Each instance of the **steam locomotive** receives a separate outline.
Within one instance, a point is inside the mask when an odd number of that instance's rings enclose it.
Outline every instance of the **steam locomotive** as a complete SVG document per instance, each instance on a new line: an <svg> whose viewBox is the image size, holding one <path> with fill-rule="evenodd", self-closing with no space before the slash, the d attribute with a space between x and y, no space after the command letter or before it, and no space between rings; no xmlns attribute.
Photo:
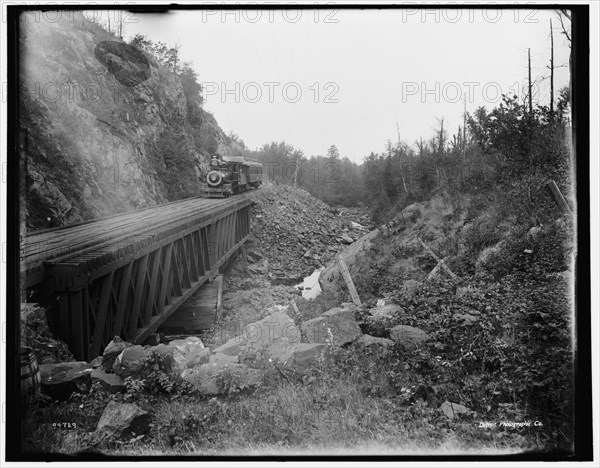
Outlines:
<svg viewBox="0 0 600 468"><path fill-rule="evenodd" d="M210 170L206 176L206 183L203 187L203 195L210 197L227 197L247 190L252 187L257 189L262 183L262 164L256 161L240 156L234 156L218 157L212 159L210 163Z"/></svg>

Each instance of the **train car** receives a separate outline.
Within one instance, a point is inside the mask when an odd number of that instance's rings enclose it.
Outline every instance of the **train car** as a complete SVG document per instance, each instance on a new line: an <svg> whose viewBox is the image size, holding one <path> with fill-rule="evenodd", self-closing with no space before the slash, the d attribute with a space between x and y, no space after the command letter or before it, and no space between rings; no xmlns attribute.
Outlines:
<svg viewBox="0 0 600 468"><path fill-rule="evenodd" d="M247 190L250 188L258 188L262 183L262 164L256 161L240 156L227 156L225 157L216 157L211 160L211 168L206 177L206 184L203 188L204 194L209 197L227 197Z"/></svg>

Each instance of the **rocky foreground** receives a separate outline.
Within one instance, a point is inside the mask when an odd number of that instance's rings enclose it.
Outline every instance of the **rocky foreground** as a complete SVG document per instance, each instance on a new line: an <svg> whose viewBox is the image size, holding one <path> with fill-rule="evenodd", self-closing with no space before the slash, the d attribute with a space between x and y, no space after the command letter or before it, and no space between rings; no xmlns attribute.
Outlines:
<svg viewBox="0 0 600 468"><path fill-rule="evenodd" d="M305 375L314 366L327 359L336 347L352 347L389 346L399 341L408 350L430 339L426 332L414 327L400 325L389 330L390 340L361 333L361 324L355 320L357 309L351 304L345 303L299 325L294 320L292 306L276 306L267 311L265 318L242 327L240 335L213 349L204 346L201 338L191 337L153 346L132 345L116 337L106 347L103 354L89 363L76 361L40 365L43 393L54 400L67 401L74 393L87 394L95 383L113 394L124 393L150 379L158 379L158 385L170 386L175 382L185 382L200 395L209 396L226 395L260 386L269 370L276 369L284 378ZM132 403L109 400L95 429L98 435L119 437L124 433L144 434L153 420L152 415ZM382 304L371 310L366 320L372 322L388 317L400 308L391 304Z"/></svg>

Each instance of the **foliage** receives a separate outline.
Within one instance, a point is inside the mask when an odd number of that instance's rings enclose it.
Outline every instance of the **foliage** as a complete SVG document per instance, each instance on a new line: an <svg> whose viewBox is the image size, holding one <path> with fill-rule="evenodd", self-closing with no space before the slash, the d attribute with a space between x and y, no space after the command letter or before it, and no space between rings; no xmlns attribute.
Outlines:
<svg viewBox="0 0 600 468"><path fill-rule="evenodd" d="M202 91L202 86L199 81L198 73L194 70L192 62L181 62L179 55L180 45L169 46L163 42L155 42L143 35L138 33L131 39L130 44L144 51L151 56L166 69L175 74L180 79L184 94L188 103L188 112L191 111L193 116L197 113L194 104L203 104Z"/></svg>
<svg viewBox="0 0 600 468"><path fill-rule="evenodd" d="M129 400L136 401L145 395L157 396L166 395L175 395L179 396L183 395L196 393L195 388L176 374L172 370L173 361L171 355L153 352L144 357L141 363L141 368L139 372L139 377L134 378L130 377L125 379L126 389L124 400Z"/></svg>
<svg viewBox="0 0 600 468"><path fill-rule="evenodd" d="M545 106L535 106L531 114L525 105L519 103L516 96L512 97L503 96L503 102L489 113L483 108L479 108L473 116L469 116L469 125L475 142L486 153L501 152L505 159L499 176L501 183L515 177L520 178L527 174L543 171L547 177L558 179L562 182L569 176L568 172L570 163L565 145L565 117L562 113L566 106L567 97L563 92L559 99L558 112L552 112Z"/></svg>
<svg viewBox="0 0 600 468"><path fill-rule="evenodd" d="M314 196L329 204L334 205L356 206L365 200L365 195L362 189L362 178L361 169L347 157L340 157L339 150L333 145L329 148L327 157L318 155L307 158L302 151L283 141L264 144L259 151L252 151L246 150L245 155L258 160L264 164L263 173L263 179L281 183L294 184L306 190Z"/></svg>
<svg viewBox="0 0 600 468"><path fill-rule="evenodd" d="M169 47L165 42L154 42L145 36L139 33L134 36L130 42L131 45L145 51L154 57L159 63L173 72L177 74L180 70L180 65L179 52L180 46L176 45Z"/></svg>

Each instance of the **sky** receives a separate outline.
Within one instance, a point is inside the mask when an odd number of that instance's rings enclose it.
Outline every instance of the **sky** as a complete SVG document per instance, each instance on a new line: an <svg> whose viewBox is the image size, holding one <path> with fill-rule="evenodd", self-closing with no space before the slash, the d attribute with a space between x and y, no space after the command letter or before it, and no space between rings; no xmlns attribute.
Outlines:
<svg viewBox="0 0 600 468"><path fill-rule="evenodd" d="M554 29L555 95L569 80L568 58L569 48L554 10L408 9L344 10L220 10L174 11L164 14L129 13L124 22L124 37L129 38L138 33L170 45L179 44L181 60L192 62L204 87L205 109L213 114L226 133L232 131L241 137L248 148L255 149L272 141L284 141L303 150L306 156L325 154L334 143L342 154L359 164L370 152L383 152L388 139L395 143L399 137L411 146L418 138L430 139L442 118L450 137L462 126L464 105L469 113L481 105L490 110L500 102L503 93L524 99L527 80L527 50L531 49L532 79L539 83L534 89L534 100L549 105L550 18Z"/></svg>

